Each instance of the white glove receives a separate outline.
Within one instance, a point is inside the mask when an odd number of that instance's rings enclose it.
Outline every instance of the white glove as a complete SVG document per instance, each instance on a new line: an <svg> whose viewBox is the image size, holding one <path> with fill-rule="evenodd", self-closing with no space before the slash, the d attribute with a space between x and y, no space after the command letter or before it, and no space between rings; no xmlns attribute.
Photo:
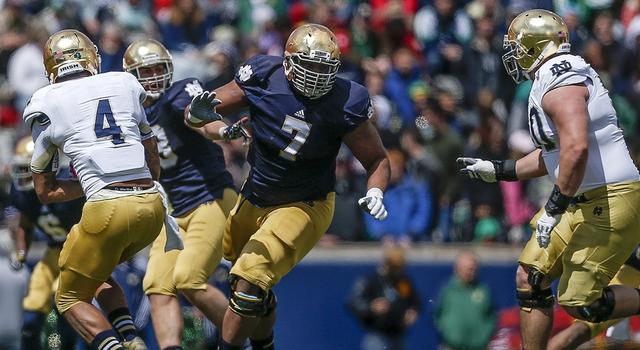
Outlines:
<svg viewBox="0 0 640 350"><path fill-rule="evenodd" d="M187 122L194 126L199 124L222 120L222 116L216 112L216 106L222 103L220 99L216 99L216 93L212 91L205 91L194 97L191 102L187 118Z"/></svg>
<svg viewBox="0 0 640 350"><path fill-rule="evenodd" d="M378 188L372 188L368 190L365 196L358 200L358 205L365 211L379 221L384 220L387 216L387 212L384 206L383 201L383 192Z"/></svg>
<svg viewBox="0 0 640 350"><path fill-rule="evenodd" d="M536 237L539 247L543 248L547 248L550 242L551 237L551 233L553 229L560 221L561 215L553 216L549 214L545 210L542 215L537 221L536 226Z"/></svg>
<svg viewBox="0 0 640 350"><path fill-rule="evenodd" d="M483 181L492 183L496 181L496 173L494 164L490 161L476 158L457 158L457 162L464 167L460 171L465 174L471 178L476 179L480 179Z"/></svg>
<svg viewBox="0 0 640 350"><path fill-rule="evenodd" d="M15 251L11 254L9 262L9 264L12 270L16 271L20 271L23 267L26 259L26 254L24 250L19 250L21 251Z"/></svg>

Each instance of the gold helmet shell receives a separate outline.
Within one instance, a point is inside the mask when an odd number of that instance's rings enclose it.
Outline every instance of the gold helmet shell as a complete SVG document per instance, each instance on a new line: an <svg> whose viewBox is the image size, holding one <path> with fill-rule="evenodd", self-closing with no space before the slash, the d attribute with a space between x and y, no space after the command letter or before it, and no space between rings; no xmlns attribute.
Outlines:
<svg viewBox="0 0 640 350"><path fill-rule="evenodd" d="M18 141L15 148L15 152L11 164L11 176L15 187L19 190L30 190L34 188L30 167L31 160L34 152L34 143L31 136L25 136Z"/></svg>
<svg viewBox="0 0 640 350"><path fill-rule="evenodd" d="M550 11L539 9L533 9L521 13L513 19L504 38L504 48L506 52L502 58L507 73L518 83L531 78L529 73L536 69L548 58L559 53L568 53L570 49L568 28L564 20L558 15Z"/></svg>
<svg viewBox="0 0 640 350"><path fill-rule="evenodd" d="M98 53L97 48L91 40L85 35L77 30L69 29L64 29L50 36L45 45L43 54L45 69L50 83L54 83L60 78L64 76L84 71L88 72L92 75L99 73L100 67L100 57Z"/></svg>
<svg viewBox="0 0 640 350"><path fill-rule="evenodd" d="M128 72L134 75L145 89L151 98L158 98L171 85L173 72L172 58L168 50L159 41L152 39L139 39L130 44L124 53L123 64L123 69ZM163 73L146 76L140 72L140 68L149 68L159 64L163 65Z"/></svg>
<svg viewBox="0 0 640 350"><path fill-rule="evenodd" d="M334 33L326 27L318 24L305 24L294 30L290 35L286 43L284 54L285 58L284 63L285 74L295 90L304 96L314 99L321 97L330 91L334 83L340 64L340 50Z"/></svg>

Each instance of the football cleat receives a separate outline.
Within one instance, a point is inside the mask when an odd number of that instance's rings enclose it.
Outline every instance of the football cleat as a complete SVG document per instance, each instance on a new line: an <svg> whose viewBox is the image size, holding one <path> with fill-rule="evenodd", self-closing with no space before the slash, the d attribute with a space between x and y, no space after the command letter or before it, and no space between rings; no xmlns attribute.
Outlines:
<svg viewBox="0 0 640 350"><path fill-rule="evenodd" d="M290 35L285 45L284 60L283 64L287 78L291 83L294 89L304 96L313 99L319 98L330 91L334 83L340 64L340 52L335 35L326 27L316 24L305 24L294 30Z"/></svg>
<svg viewBox="0 0 640 350"><path fill-rule="evenodd" d="M77 30L69 29L64 29L50 36L45 45L43 54L45 69L50 83L54 83L61 77L86 71L93 75L99 73L100 65L100 57L98 53L97 48L91 40L85 35Z"/></svg>
<svg viewBox="0 0 640 350"><path fill-rule="evenodd" d="M172 82L173 69L172 58L168 50L159 42L153 39L141 39L135 41L129 45L125 52L123 60L123 69L128 72L134 75L147 92L148 96L155 99L159 97L169 88Z"/></svg>
<svg viewBox="0 0 640 350"><path fill-rule="evenodd" d="M558 53L568 53L570 49L568 27L560 16L550 11L539 9L534 9L523 12L513 19L504 38L503 46L506 52L502 57L503 63L508 74L518 83L531 78L530 73L541 65L544 60Z"/></svg>

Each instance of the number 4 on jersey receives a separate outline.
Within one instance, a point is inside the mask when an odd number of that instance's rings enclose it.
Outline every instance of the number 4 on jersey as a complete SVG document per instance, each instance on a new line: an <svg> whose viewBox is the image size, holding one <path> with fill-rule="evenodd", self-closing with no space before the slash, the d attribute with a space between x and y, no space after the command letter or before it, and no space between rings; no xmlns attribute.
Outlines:
<svg viewBox="0 0 640 350"><path fill-rule="evenodd" d="M98 105L94 130L97 138L112 137L112 143L117 145L124 142L121 129L116 123L108 99L99 100Z"/></svg>

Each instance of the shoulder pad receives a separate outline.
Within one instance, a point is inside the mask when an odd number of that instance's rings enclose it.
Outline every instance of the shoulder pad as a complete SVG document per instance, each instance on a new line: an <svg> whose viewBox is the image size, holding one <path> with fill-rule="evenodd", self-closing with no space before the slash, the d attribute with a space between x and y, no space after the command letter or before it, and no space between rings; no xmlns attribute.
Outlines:
<svg viewBox="0 0 640 350"><path fill-rule="evenodd" d="M251 58L241 65L235 76L235 80L240 86L245 85L263 84L273 72L278 69L283 67L283 58L278 56L258 55Z"/></svg>
<svg viewBox="0 0 640 350"><path fill-rule="evenodd" d="M561 55L553 58L541 66L536 77L544 91L547 91L559 87L579 83L591 78L590 73L590 65L584 61L581 57L572 55Z"/></svg>

